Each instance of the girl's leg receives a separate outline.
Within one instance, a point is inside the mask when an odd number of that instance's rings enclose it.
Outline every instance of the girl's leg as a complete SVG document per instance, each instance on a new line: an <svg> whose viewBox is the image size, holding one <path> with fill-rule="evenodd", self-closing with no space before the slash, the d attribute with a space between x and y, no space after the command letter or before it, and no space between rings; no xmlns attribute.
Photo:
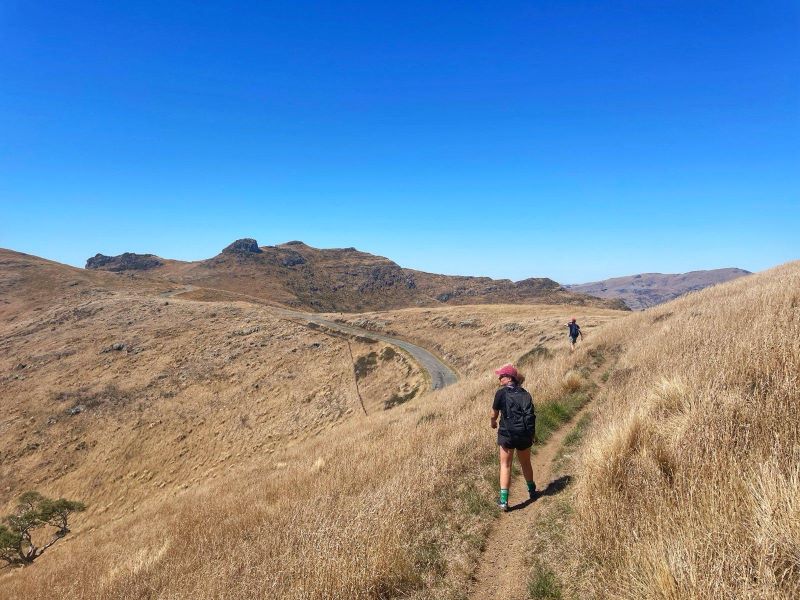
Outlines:
<svg viewBox="0 0 800 600"><path fill-rule="evenodd" d="M529 448L524 450L518 450L517 454L523 474L527 483L533 481L533 474L531 460L531 449Z"/></svg>
<svg viewBox="0 0 800 600"><path fill-rule="evenodd" d="M514 448L506 448L499 446L500 478L500 488L502 489L509 490L511 475L511 470L514 452Z"/></svg>

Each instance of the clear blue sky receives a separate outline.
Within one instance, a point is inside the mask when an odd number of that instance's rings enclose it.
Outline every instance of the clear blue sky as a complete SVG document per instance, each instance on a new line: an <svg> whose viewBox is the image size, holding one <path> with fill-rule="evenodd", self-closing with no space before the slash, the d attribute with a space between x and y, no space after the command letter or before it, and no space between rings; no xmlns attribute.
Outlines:
<svg viewBox="0 0 800 600"><path fill-rule="evenodd" d="M800 257L800 6L797 2L608 1L506 2L113 2L5 0L0 13L0 246L80 266L93 254L135 251L182 259L207 259L235 238L254 237L263 245L299 239L318 247L353 247L389 257L403 266L436 272L513 278L548 276L566 284L646 271L674 272L731 266L757 270Z"/></svg>

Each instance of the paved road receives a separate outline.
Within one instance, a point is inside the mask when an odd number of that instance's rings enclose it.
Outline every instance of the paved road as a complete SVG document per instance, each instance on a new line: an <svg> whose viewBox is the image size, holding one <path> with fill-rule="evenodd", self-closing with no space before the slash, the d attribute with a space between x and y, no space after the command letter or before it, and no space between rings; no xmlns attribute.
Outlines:
<svg viewBox="0 0 800 600"><path fill-rule="evenodd" d="M290 318L318 324L327 328L349 334L385 342L399 347L406 351L428 372L431 382L431 389L436 390L441 389L457 381L458 377L452 369L427 350L404 340L388 336L378 333L328 320L312 313L307 313L282 309L277 311Z"/></svg>
<svg viewBox="0 0 800 600"><path fill-rule="evenodd" d="M452 369L427 350L404 340L325 319L313 313L308 313L275 307L276 312L290 319L314 323L327 328L349 334L385 342L401 348L406 351L428 372L431 382L431 389L436 390L441 389L456 382L459 378ZM161 297L171 297L197 289L194 285L187 285L179 289L162 292ZM260 304L268 304L262 299L236 293L244 299L251 301L256 301ZM225 291L212 288L206 288L216 291Z"/></svg>

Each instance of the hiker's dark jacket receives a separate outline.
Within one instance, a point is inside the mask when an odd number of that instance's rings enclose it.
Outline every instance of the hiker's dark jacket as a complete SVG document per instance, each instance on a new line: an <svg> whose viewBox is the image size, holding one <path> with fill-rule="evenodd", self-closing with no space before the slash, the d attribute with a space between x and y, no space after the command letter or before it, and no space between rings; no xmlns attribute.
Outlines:
<svg viewBox="0 0 800 600"><path fill-rule="evenodd" d="M577 338L580 333L580 328L578 324L576 323L569 323L569 336L575 338Z"/></svg>

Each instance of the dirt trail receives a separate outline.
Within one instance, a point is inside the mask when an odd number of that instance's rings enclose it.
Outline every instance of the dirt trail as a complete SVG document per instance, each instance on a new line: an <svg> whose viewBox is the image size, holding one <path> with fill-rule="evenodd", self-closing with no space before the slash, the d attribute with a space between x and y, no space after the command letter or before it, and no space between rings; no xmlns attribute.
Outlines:
<svg viewBox="0 0 800 600"><path fill-rule="evenodd" d="M512 481L509 500L510 506L509 512L500 515L488 538L475 575L469 598L473 600L523 600L528 598L527 589L528 567L525 560L526 545L539 513L541 505L546 496L553 495L563 489L567 482L562 479L551 482L551 472L553 460L567 435L580 417L589 409L587 404L570 421L562 425L532 457L534 478L542 495L534 502L527 500L528 495L522 475L517 475Z"/></svg>

